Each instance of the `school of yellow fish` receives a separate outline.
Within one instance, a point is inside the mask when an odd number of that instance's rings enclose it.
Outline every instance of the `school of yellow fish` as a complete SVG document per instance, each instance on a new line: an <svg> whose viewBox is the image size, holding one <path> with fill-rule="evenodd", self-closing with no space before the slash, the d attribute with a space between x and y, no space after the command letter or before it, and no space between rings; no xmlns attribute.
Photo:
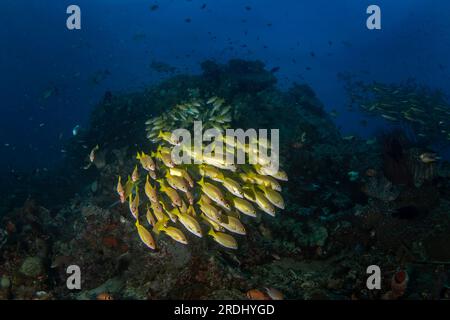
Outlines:
<svg viewBox="0 0 450 320"><path fill-rule="evenodd" d="M130 213L134 219L137 233L144 244L151 249L156 249L157 245L154 235L159 236L161 232L179 243L188 244L187 231L199 238L209 236L221 246L231 249L238 249L237 238L246 234L246 229L242 221L244 216L254 218L263 213L275 216L277 210L285 208L280 181L288 181L287 173L280 169L276 171L267 165L264 157L259 157L256 164L235 165L213 157L193 152L189 148L184 150L196 163L175 165L171 155L172 148L179 143L174 140L170 131L164 131L166 127L161 119L168 119L167 115L149 120L147 126L156 126L157 134L150 130L149 138L158 144L154 152L138 152L136 157L139 162L125 182L118 176L117 189L121 204L128 202ZM228 117L222 123L215 121L211 124L219 129L228 128L231 121L231 107L222 108L224 100L216 97L201 102L193 101L182 106L177 106L168 114L178 114L177 121L182 121L187 125L192 121L207 117L218 117L222 121L225 113ZM245 145L241 145L236 141L229 144L227 140L223 148L242 148L247 155L254 150ZM191 110L208 107L213 111L196 113ZM266 139L263 147L268 146ZM256 141L259 145L264 141ZM178 125L173 121L171 125Z"/></svg>
<svg viewBox="0 0 450 320"><path fill-rule="evenodd" d="M432 92L415 86L399 85L387 85L378 83L367 85L361 85L363 94L352 94L352 100L358 104L362 110L370 114L379 115L384 119L391 122L400 124L405 123L417 134L418 138L437 141L442 140L450 141L450 106L441 92Z"/></svg>
<svg viewBox="0 0 450 320"><path fill-rule="evenodd" d="M185 103L177 104L170 110L157 117L152 118L146 122L147 138L154 143L160 142L163 140L159 136L161 130L166 131L171 131L175 129L190 127L194 121L202 121L204 124L204 129L212 128L216 128L220 130L229 128L232 120L234 109L225 103L225 99L215 96L205 100L195 98Z"/></svg>

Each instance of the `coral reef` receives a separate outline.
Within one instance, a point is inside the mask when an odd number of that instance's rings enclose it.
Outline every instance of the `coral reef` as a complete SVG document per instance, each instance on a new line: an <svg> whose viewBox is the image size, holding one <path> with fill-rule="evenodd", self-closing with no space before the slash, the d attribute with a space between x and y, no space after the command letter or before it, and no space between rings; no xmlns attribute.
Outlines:
<svg viewBox="0 0 450 320"><path fill-rule="evenodd" d="M297 83L285 92L276 87L276 78L262 63L237 60L224 65L209 61L202 64L203 73L195 76L178 75L138 92L126 94L108 93L94 110L89 127L81 130L78 137L68 142L66 158L61 168L53 169L35 179L23 180L15 198L9 199L0 218L0 299L264 299L282 297L292 299L449 299L450 163L427 154L431 152L420 143L380 139L370 144L361 138L343 139L311 88ZM134 219L130 217L129 205L122 205L117 199L117 174L134 172L137 153L156 151L159 144L169 148L169 143L158 140L153 143L146 136L146 120L160 117L170 111L167 107L187 103L195 99L205 100L215 96L223 98L232 107L232 127L249 128L280 128L280 160L289 177L281 190L286 207L276 219L263 213L255 217L243 217L246 235L240 235L239 250L230 250L210 241L190 241L188 246L163 236L156 237L157 250L150 250L139 240ZM382 290L370 290L366 288L367 267L374 264L380 266L382 273ZM66 268L74 263L82 269L81 290L68 290ZM98 161L85 170L90 152L98 143ZM147 171L140 170L141 182L139 189L144 192ZM157 178L165 177L163 160L155 160L160 167ZM191 174L197 183L202 175L193 170ZM195 235L187 234L188 240L195 239ZM140 222L147 226L142 213ZM201 189L197 187L196 201Z"/></svg>

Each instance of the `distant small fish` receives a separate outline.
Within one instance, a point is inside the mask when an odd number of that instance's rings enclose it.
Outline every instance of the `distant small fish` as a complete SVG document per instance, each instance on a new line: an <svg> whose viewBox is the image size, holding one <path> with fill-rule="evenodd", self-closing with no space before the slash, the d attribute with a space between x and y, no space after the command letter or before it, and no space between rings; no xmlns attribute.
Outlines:
<svg viewBox="0 0 450 320"><path fill-rule="evenodd" d="M186 18L185 21L187 23L189 23L193 20L190 18Z"/></svg>
<svg viewBox="0 0 450 320"><path fill-rule="evenodd" d="M201 7L201 9L205 9L207 6L207 4L203 4Z"/></svg>
<svg viewBox="0 0 450 320"><path fill-rule="evenodd" d="M442 158L438 157L436 153L432 153L426 152L427 153L422 153L419 157L422 162L427 164L435 162L441 159Z"/></svg>
<svg viewBox="0 0 450 320"><path fill-rule="evenodd" d="M56 95L58 91L59 90L55 87L52 87L48 89L43 92L42 97L45 101L46 100L52 96Z"/></svg>
<svg viewBox="0 0 450 320"><path fill-rule="evenodd" d="M155 11L159 9L159 5L158 4L154 4L150 6L150 11Z"/></svg>
<svg viewBox="0 0 450 320"><path fill-rule="evenodd" d="M251 6L245 6L245 9L248 11L252 10Z"/></svg>
<svg viewBox="0 0 450 320"><path fill-rule="evenodd" d="M72 132L73 136L77 136L79 132L80 128L79 124L78 126L77 124L72 130Z"/></svg>
<svg viewBox="0 0 450 320"><path fill-rule="evenodd" d="M95 154L98 149L99 149L99 145L96 145L91 151L89 155L89 158L90 162L94 162L95 158Z"/></svg>

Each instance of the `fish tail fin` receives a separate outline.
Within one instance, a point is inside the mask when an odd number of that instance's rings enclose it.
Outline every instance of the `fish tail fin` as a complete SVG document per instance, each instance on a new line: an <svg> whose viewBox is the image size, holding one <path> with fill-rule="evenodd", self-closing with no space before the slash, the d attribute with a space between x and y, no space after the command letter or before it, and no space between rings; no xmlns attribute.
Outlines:
<svg viewBox="0 0 450 320"><path fill-rule="evenodd" d="M210 228L208 232L208 235L213 236L215 235L214 229L212 228Z"/></svg>
<svg viewBox="0 0 450 320"><path fill-rule="evenodd" d="M142 157L140 153L138 151L137 154L136 158L137 160L141 160Z"/></svg>

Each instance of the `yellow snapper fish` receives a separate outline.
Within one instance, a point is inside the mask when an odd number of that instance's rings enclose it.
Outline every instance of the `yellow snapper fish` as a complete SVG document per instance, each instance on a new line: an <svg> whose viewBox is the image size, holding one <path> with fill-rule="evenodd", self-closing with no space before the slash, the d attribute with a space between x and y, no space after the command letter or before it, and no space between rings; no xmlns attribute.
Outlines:
<svg viewBox="0 0 450 320"><path fill-rule="evenodd" d="M258 191L254 188L253 187L253 191L255 196L255 202L260 208L262 210L268 214L272 216L275 216L275 209L273 205L271 203L264 195L264 194Z"/></svg>
<svg viewBox="0 0 450 320"><path fill-rule="evenodd" d="M119 176L118 179L118 181L116 189L118 194L120 198L120 202L123 203L126 201L125 192L125 190L123 186L122 185L121 180L121 176Z"/></svg>
<svg viewBox="0 0 450 320"><path fill-rule="evenodd" d="M201 213L200 216L201 220L202 219L208 224L216 231L225 231L225 228L224 228L217 222L211 219L203 213Z"/></svg>
<svg viewBox="0 0 450 320"><path fill-rule="evenodd" d="M224 220L226 221L221 222L220 225L229 231L237 234L244 235L246 234L245 228L239 219L235 217L231 216L227 216Z"/></svg>
<svg viewBox="0 0 450 320"><path fill-rule="evenodd" d="M151 226L155 226L157 222L157 221L153 215L147 203L147 205L146 218L149 225Z"/></svg>
<svg viewBox="0 0 450 320"><path fill-rule="evenodd" d="M127 199L132 192L134 187L134 184L130 176L129 175L126 183L124 187L125 194L125 199Z"/></svg>
<svg viewBox="0 0 450 320"><path fill-rule="evenodd" d="M170 168L174 168L176 166L175 165L171 157L171 150L168 148L159 146L156 153L152 153L152 156L154 156L160 159L164 164L166 166Z"/></svg>
<svg viewBox="0 0 450 320"><path fill-rule="evenodd" d="M204 181L204 177L201 177L203 178L199 181L199 185L201 186L203 192L211 199L220 205L228 209L231 209L230 205L226 202L225 198L222 192L219 188L212 184Z"/></svg>
<svg viewBox="0 0 450 320"><path fill-rule="evenodd" d="M139 204L140 204L138 188L136 188L136 194L134 198L134 200L132 194L129 195L129 208L131 213L135 219L138 219L138 212Z"/></svg>
<svg viewBox="0 0 450 320"><path fill-rule="evenodd" d="M235 208L240 212L248 216L252 217L256 217L256 211L252 204L248 201L247 200L236 197L232 197L232 204L233 202Z"/></svg>
<svg viewBox="0 0 450 320"><path fill-rule="evenodd" d="M284 209L285 207L284 199L282 197L278 192L270 188L263 186L258 186L264 193L265 196L272 204L281 209Z"/></svg>
<svg viewBox="0 0 450 320"><path fill-rule="evenodd" d="M238 247L237 242L231 235L221 232L217 232L212 229L210 229L208 233L214 240L214 241L218 243L222 246L231 249L237 249Z"/></svg>
<svg viewBox="0 0 450 320"><path fill-rule="evenodd" d="M217 222L221 222L223 218L223 215L221 211L213 205L206 200L205 197L202 196L198 203L200 207L200 209L206 216L212 220Z"/></svg>
<svg viewBox="0 0 450 320"><path fill-rule="evenodd" d="M174 206L181 206L181 199L179 195L176 190L166 184L164 181L164 180L159 179L161 180L157 180L160 184L160 191L164 193L169 197L171 201Z"/></svg>
<svg viewBox="0 0 450 320"><path fill-rule="evenodd" d="M275 179L270 176L259 175L259 174L252 172L251 172L247 174L256 184L261 185L272 188L272 189L277 191L281 191L281 185Z"/></svg>
<svg viewBox="0 0 450 320"><path fill-rule="evenodd" d="M157 234L158 234L162 231L166 233L169 237L178 242L186 245L188 242L186 237L182 231L174 227L170 226L166 226L167 220L163 220L158 222L153 229L153 231Z"/></svg>
<svg viewBox="0 0 450 320"><path fill-rule="evenodd" d="M145 193L151 202L158 202L158 199L156 187L153 187L150 182L149 180L149 176L147 175L145 186L145 188L144 186Z"/></svg>
<svg viewBox="0 0 450 320"><path fill-rule="evenodd" d="M176 136L171 132L164 132L160 130L158 136L156 137L160 138L165 141L172 145L179 145L180 143L180 142Z"/></svg>
<svg viewBox="0 0 450 320"><path fill-rule="evenodd" d="M230 178L226 177L223 181L223 187L229 191L229 192L238 197L243 198L243 192L241 187L239 183L234 180Z"/></svg>
<svg viewBox="0 0 450 320"><path fill-rule="evenodd" d="M151 202L150 205L157 220L158 221L160 221L166 218L166 217L164 214L164 210L160 202Z"/></svg>
<svg viewBox="0 0 450 320"><path fill-rule="evenodd" d="M284 181L288 181L288 177L286 172L281 169L277 169L267 166L255 165L255 169L258 174L263 175L268 175L278 180Z"/></svg>
<svg viewBox="0 0 450 320"><path fill-rule="evenodd" d="M131 176L132 182L136 183L139 179L139 173L137 165L136 165L133 171Z"/></svg>
<svg viewBox="0 0 450 320"><path fill-rule="evenodd" d="M140 162L143 168L148 171L154 171L155 169L155 164L152 158L148 155L143 152L139 153L139 151L137 154L137 158Z"/></svg>
<svg viewBox="0 0 450 320"><path fill-rule="evenodd" d="M165 213L169 216L170 220L174 223L176 223L178 219L177 215L174 212L174 210L176 210L177 207L174 207L173 209L169 210L164 203L165 202L160 201L161 204L163 208Z"/></svg>
<svg viewBox="0 0 450 320"><path fill-rule="evenodd" d="M136 223L135 224L140 238L143 243L149 248L154 250L155 248L156 250L156 244L150 232L144 227L139 223L139 219L136 219Z"/></svg>
<svg viewBox="0 0 450 320"><path fill-rule="evenodd" d="M190 205L193 205L194 203L194 198L193 194L189 191L188 190L185 194L188 201Z"/></svg>
<svg viewBox="0 0 450 320"><path fill-rule="evenodd" d="M191 177L187 171L188 170L184 169L175 167L173 168L169 168L169 171L172 176L176 176L184 178L192 189L194 187L194 183Z"/></svg>
<svg viewBox="0 0 450 320"><path fill-rule="evenodd" d="M199 171L202 176L204 176L208 177L213 180L219 182L223 182L224 180L224 176L222 172L218 169L216 167L204 164L203 164L199 166Z"/></svg>
<svg viewBox="0 0 450 320"><path fill-rule="evenodd" d="M184 179L185 178L183 178L179 176L173 176L168 172L167 172L165 177L168 184L173 188L177 190L179 190L183 192L187 192L189 190L188 185Z"/></svg>
<svg viewBox="0 0 450 320"><path fill-rule="evenodd" d="M202 231L200 226L196 219L190 215L186 214L188 213L183 213L176 209L172 212L177 215L178 219L183 226L190 232L198 237L202 237Z"/></svg>

